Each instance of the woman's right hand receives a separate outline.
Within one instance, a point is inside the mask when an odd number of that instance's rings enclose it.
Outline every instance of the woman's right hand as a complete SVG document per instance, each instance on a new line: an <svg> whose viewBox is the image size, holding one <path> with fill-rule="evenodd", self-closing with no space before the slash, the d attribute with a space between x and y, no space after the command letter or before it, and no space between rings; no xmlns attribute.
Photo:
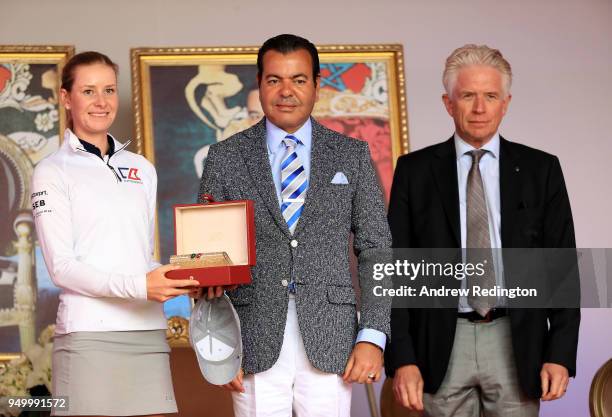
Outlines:
<svg viewBox="0 0 612 417"><path fill-rule="evenodd" d="M146 275L147 285L147 299L160 302L164 302L177 296L188 294L194 290L194 287L198 287L198 282L193 280L178 280L166 278L165 274L169 271L180 269L180 266L166 264L168 265L163 265L151 271Z"/></svg>

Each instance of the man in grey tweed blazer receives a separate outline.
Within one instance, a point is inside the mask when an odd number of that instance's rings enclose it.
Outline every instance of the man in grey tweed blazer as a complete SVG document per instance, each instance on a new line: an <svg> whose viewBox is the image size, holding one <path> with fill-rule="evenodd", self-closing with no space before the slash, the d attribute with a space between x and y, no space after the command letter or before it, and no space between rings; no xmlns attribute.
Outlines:
<svg viewBox="0 0 612 417"><path fill-rule="evenodd" d="M291 416L292 411L298 416L350 416L350 382L369 383L379 379L382 363L382 353L389 330L390 300L376 297L372 293L373 286L382 284L369 278L368 271L377 254L389 248L391 243L382 196L372 165L367 143L343 136L322 126L310 117L319 89L319 63L316 48L308 40L292 35L280 35L265 42L258 53L258 78L261 102L266 117L253 127L211 146L202 175L200 195L211 194L216 201L250 199L255 202L256 246L257 264L252 270L253 283L228 292L241 320L244 356L242 373L225 387L233 391L235 416ZM283 173L286 159L293 149L287 143L288 137L293 138L299 173L306 172L305 195L285 199ZM354 233L353 248L358 257L361 293L361 316L357 323L356 298L349 268L350 233ZM294 203L302 210L295 225L280 208Z"/></svg>

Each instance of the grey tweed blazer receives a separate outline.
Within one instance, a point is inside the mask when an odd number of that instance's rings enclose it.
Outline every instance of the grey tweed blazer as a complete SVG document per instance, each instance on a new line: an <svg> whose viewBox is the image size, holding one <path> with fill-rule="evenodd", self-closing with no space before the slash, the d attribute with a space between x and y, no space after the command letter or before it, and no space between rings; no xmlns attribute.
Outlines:
<svg viewBox="0 0 612 417"><path fill-rule="evenodd" d="M228 293L241 319L244 356L243 367L246 374L262 372L272 367L280 354L288 307L288 291L282 282L294 278L297 284L296 301L299 326L308 358L313 366L324 372L342 374L353 347L358 330L366 327L389 334L391 300L372 296L372 286L381 284L370 279L365 269L369 258L380 249L389 249L391 241L382 195L372 165L367 143L344 136L326 128L313 120L310 180L303 212L292 236L281 213L273 181L266 143L266 126L263 120L254 126L210 147L200 185L200 194L211 194L216 201L250 199L254 201L255 211L257 264L252 269L253 282ZM354 233L353 248L359 259L361 298L361 317L357 324L356 299L349 268L350 232ZM331 184L336 171L344 173L349 184Z"/></svg>

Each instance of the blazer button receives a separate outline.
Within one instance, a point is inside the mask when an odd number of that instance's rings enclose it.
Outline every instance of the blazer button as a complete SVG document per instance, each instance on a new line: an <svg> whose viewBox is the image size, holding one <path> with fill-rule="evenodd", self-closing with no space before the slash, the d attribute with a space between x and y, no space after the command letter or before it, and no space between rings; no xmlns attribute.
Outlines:
<svg viewBox="0 0 612 417"><path fill-rule="evenodd" d="M287 287L288 285L288 281L285 279L284 278L281 282L281 283L283 287Z"/></svg>
<svg viewBox="0 0 612 417"><path fill-rule="evenodd" d="M293 239L290 243L291 247L296 248L298 245L298 241L294 239L294 241Z"/></svg>

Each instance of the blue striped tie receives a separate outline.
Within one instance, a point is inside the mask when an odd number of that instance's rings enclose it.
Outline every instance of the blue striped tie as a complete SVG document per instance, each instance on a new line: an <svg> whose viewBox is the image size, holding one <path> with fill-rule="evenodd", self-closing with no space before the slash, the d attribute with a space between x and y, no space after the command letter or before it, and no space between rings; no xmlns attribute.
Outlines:
<svg viewBox="0 0 612 417"><path fill-rule="evenodd" d="M281 163L281 211L291 233L293 234L302 211L305 197L308 186L308 179L303 166L295 150L299 140L294 136L288 135L282 140L286 147L286 153Z"/></svg>

